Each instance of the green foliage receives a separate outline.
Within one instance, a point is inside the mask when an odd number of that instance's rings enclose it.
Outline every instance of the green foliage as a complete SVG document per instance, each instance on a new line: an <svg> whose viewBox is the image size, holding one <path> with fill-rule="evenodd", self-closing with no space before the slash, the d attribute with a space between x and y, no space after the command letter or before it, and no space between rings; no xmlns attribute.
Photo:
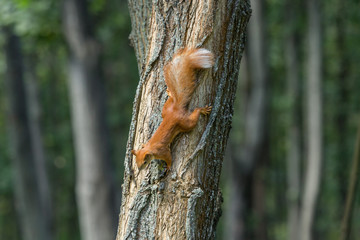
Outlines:
<svg viewBox="0 0 360 240"><path fill-rule="evenodd" d="M59 21L59 1L53 1L41 0L37 1L23 0L14 1L10 0L3 0L0 6L0 26L12 25L16 27L15 28L16 33L22 36L42 37L46 38L53 37L53 35L58 35L60 30Z"/></svg>
<svg viewBox="0 0 360 240"><path fill-rule="evenodd" d="M50 179L55 219L55 234L57 240L80 239L77 210L75 195L75 160L72 134L69 98L67 81L68 73L68 53L63 38L61 22L61 1L49 0L3 0L0 6L0 29L4 26L13 26L17 35L21 37L26 69L30 66L34 67L37 78L41 108L41 119L44 145L46 153L48 174ZM129 47L128 37L130 30L130 20L127 8L126 2L97 0L90 3L90 10L94 23L95 36L103 46L103 60L104 80L107 92L108 114L107 118L110 126L110 135L116 169L118 185L119 187L122 180L123 168L123 161L132 109L132 102L138 80L138 72L134 51ZM12 183L12 167L8 152L9 148L6 131L7 125L5 113L0 115L0 239L20 239L15 212L14 197L14 191ZM5 107L3 88L3 82L0 80L0 113L4 113ZM3 55L0 55L0 74L2 79L5 75L5 67ZM0 31L0 46L3 47L3 39Z"/></svg>
<svg viewBox="0 0 360 240"><path fill-rule="evenodd" d="M358 1L348 1L332 0L322 4L323 57L324 61L323 72L323 126L324 141L323 152L324 156L323 173L320 196L314 229L316 239L338 239L343 214L352 158L354 151L355 136L360 116L360 67L359 69L360 49L358 45L360 38L360 24L359 5ZM287 235L286 168L286 163L288 148L288 132L290 125L290 113L295 100L287 97L287 89L285 49L286 36L290 30L297 30L298 34L297 39L299 55L298 63L301 94L305 96L304 87L306 72L306 64L304 60L307 53L307 44L306 39L307 29L306 2L294 1L288 6L285 1L279 0L266 1L264 13L266 36L264 40L267 51L265 56L269 66L270 116L268 120L269 126L270 162L266 163L264 175L266 216L267 231L269 239L284 240L288 239ZM247 94L246 86L240 86L233 122L229 143L241 145L244 108L244 94ZM351 239L358 239L359 235L360 224L360 197L357 196L353 218L352 234ZM292 7L297 11L295 25L289 25L285 17ZM223 179L225 193L229 191L226 187L227 182ZM301 160L303 165L307 156L302 156ZM302 123L303 130L302 134L306 134L304 123ZM226 204L228 195L224 194ZM339 37L343 39L343 43L340 43ZM240 77L240 85L244 83ZM245 197L251 199L251 195ZM226 221L223 217L220 221ZM303 106L304 96L301 103ZM304 117L304 113L299 114Z"/></svg>
<svg viewBox="0 0 360 240"><path fill-rule="evenodd" d="M63 38L61 22L61 1L49 0L2 0L0 6L0 28L12 25L22 41L26 67L30 61L35 68L40 94L42 129L55 214L56 240L80 239L75 193L75 159L72 135L67 79L68 63L68 53ZM315 231L320 239L336 239L342 216L350 168L350 163L354 150L355 129L359 120L360 104L360 70L359 66L360 52L358 45L360 37L360 27L359 2L354 0L346 1L341 11L340 0L332 0L323 5L323 21L324 79L323 83L324 103L324 172L316 221ZM298 31L300 81L301 89L305 78L306 32L307 28L306 16L303 11L306 4L300 1L292 6L300 11L293 26L288 25L285 18L285 1L279 0L267 1L265 12L266 28L267 60L269 64L270 112L269 124L270 158L264 174L266 189L266 215L268 223L269 239L285 240L287 235L286 223L287 219L286 204L286 175L287 133L290 123L289 113L295 101L287 97L286 69L284 41L287 33L294 28ZM129 45L128 37L131 27L126 1L108 0L89 1L89 8L93 22L93 29L96 37L102 46L103 73L107 96L107 118L110 128L110 141L112 145L112 153L116 168L118 186L122 182L123 165L132 107L132 103L138 81L138 70L134 52ZM20 239L18 221L16 217L11 161L9 153L6 112L3 81L0 82L0 239ZM244 95L238 95L230 142L238 144L243 140L244 134L243 123L245 110ZM353 239L357 239L360 233L360 198L358 194L353 219ZM5 78L4 54L0 54L0 79ZM226 185L223 192L225 199L224 211L227 209L228 197L231 189ZM239 81L239 92L246 94L247 81ZM343 37L344 45L339 48L339 36ZM0 31L0 47L5 43ZM250 226L256 224L256 218L251 218ZM220 221L220 229L227 226ZM341 21L341 34L337 24ZM228 171L225 166L223 176Z"/></svg>
<svg viewBox="0 0 360 240"><path fill-rule="evenodd" d="M9 148L7 144L7 140L6 122L7 120L4 114L0 114L0 180L0 239L19 239L19 231L18 227L16 223L15 210L13 191L12 184L13 179L12 178L13 171L10 163ZM3 81L0 81L0 113L4 113L6 110L5 102L2 97L4 93L4 87ZM0 78L4 78L4 59L0 57Z"/></svg>

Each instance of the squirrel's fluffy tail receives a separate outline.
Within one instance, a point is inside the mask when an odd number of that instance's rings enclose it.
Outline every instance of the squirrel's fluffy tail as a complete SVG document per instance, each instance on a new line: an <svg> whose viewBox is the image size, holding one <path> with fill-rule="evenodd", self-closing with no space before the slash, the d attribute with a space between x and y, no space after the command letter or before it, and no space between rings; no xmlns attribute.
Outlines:
<svg viewBox="0 0 360 240"><path fill-rule="evenodd" d="M195 77L195 69L208 68L212 67L214 62L213 58L213 54L208 50L203 48L184 48L176 53L173 57L171 61L165 66L164 71L165 77L165 81L171 96L178 105L184 107L188 104L196 86Z"/></svg>

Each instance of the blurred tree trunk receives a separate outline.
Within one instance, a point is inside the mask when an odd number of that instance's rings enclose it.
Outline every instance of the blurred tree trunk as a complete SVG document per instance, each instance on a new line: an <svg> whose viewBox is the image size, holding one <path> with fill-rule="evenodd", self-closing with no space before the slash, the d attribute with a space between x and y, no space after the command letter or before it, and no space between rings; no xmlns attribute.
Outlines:
<svg viewBox="0 0 360 240"><path fill-rule="evenodd" d="M72 113L73 129L75 140L76 164L77 173L76 192L79 212L80 228L83 239L90 240L109 240L115 238L116 228L116 215L118 211L115 205L115 190L112 170L110 164L110 152L108 138L108 131L105 119L106 111L105 101L104 80L102 79L101 64L100 60L101 54L100 46L94 37L92 30L93 25L90 21L88 13L86 0L66 0L64 3L63 20L65 36L70 49L69 76L69 87Z"/></svg>
<svg viewBox="0 0 360 240"><path fill-rule="evenodd" d="M122 203L117 239L214 239L217 222L220 216L221 193L219 189L219 179L223 157L230 128L238 72L241 56L244 46L246 25L250 15L250 6L246 0L223 0L219 1L188 1L176 2L158 1L154 2L128 1L132 20L132 32L130 37L136 52L141 77L134 103L133 119L131 124L125 162L125 172ZM130 153L131 148L137 149L149 139L161 121L161 110L166 98L163 67L177 49L186 46L199 46L206 47L214 53L216 60L212 70L201 71L199 85L190 104L190 109L199 106L212 105L213 109L209 118L202 117L197 126L192 132L180 135L171 146L173 163L170 171L164 178L162 168L158 167L158 162L154 161L145 169L139 172Z"/></svg>
<svg viewBox="0 0 360 240"><path fill-rule="evenodd" d="M229 214L233 215L228 224L229 239L237 240L240 239L267 239L267 230L265 212L265 199L264 165L267 161L269 156L267 135L268 113L268 101L269 97L268 88L268 70L266 53L264 13L264 0L258 1L251 1L253 12L252 17L249 23L248 34L248 41L246 49L246 70L247 74L244 77L247 82L246 91L242 92L245 103L243 114L244 121L242 129L244 134L240 148L234 146L233 149L240 149L232 153L232 173L231 184L235 189L231 194ZM255 224L248 224L253 221Z"/></svg>
<svg viewBox="0 0 360 240"><path fill-rule="evenodd" d="M36 63L38 59L34 54L30 54L27 58L26 64L27 68L26 73L26 82L25 86L28 106L29 120L32 147L35 161L35 167L36 171L37 183L39 187L41 202L41 206L46 214L45 215L45 222L48 228L53 232L54 224L52 202L51 193L48 176L46 168L46 156L42 137L41 108L39 100L38 84L38 80L36 74Z"/></svg>
<svg viewBox="0 0 360 240"><path fill-rule="evenodd" d="M353 213L355 198L357 191L359 183L360 161L360 120L359 123L357 137L354 150L354 154L352 163L348 189L345 206L343 219L342 220L341 231L341 235L340 240L346 240L350 239L351 227L351 222Z"/></svg>
<svg viewBox="0 0 360 240"><path fill-rule="evenodd" d="M247 239L250 231L248 221L250 219L252 195L249 191L252 188L250 187L254 167L242 167L241 162L241 152L238 146L241 141L236 141L235 137L242 134L240 132L245 130L245 121L241 121L241 127L239 128L239 132L232 132L232 134L234 141L229 143L229 166L228 170L229 192L229 202L227 206L225 229L224 230L224 239ZM240 96L240 100L237 101L240 106L239 112L234 113L240 115L240 119L243 119L243 116L246 116L246 110L248 107L248 91L249 78L247 60L246 54L245 53L241 62L239 77L239 82L240 86L238 90L240 92L236 95Z"/></svg>
<svg viewBox="0 0 360 240"><path fill-rule="evenodd" d="M268 239L265 200L265 166L268 161L270 153L268 147L268 132L269 120L268 107L269 99L268 70L265 26L265 13L264 9L265 5L265 0L252 0L251 3L253 10L253 16L249 24L249 29L248 33L249 37L246 51L248 58L248 67L250 90L245 118L245 137L241 152L241 160L248 169L250 165L252 169L251 180L252 184L249 190L253 195L252 208L253 212L252 214L254 222L253 235L254 239L260 239L264 240ZM244 167L243 163L240 167Z"/></svg>
<svg viewBox="0 0 360 240"><path fill-rule="evenodd" d="M49 206L49 192L44 163L44 159L39 154L38 150L43 152L40 130L34 121L35 120L29 111L28 106L30 106L30 110L35 107L34 102L27 103L27 100L33 100L31 95L29 99L25 90L24 76L23 57L19 38L14 34L11 27L5 27L3 32L5 33L5 51L7 67L7 76L5 80L7 91L8 100L9 128L13 165L14 163L16 205L19 212L19 216L23 239L28 240L48 240L53 238L52 233L51 213L48 208Z"/></svg>
<svg viewBox="0 0 360 240"><path fill-rule="evenodd" d="M350 159L351 155L348 146L351 146L348 140L349 128L348 130L349 106L349 102L351 94L349 90L349 73L350 59L347 53L346 34L346 18L348 18L348 9L346 6L346 1L339 0L337 3L336 26L336 47L338 51L339 70L337 78L337 101L336 122L337 138L342 140L338 142L338 149L337 153L338 159ZM346 190L347 188L345 184L349 172L343 170L348 167L344 161L337 161L337 175L339 183L344 183L343 185L339 186L339 195L341 204L345 204L346 196Z"/></svg>
<svg viewBox="0 0 360 240"><path fill-rule="evenodd" d="M249 185L248 178L249 174L242 172L241 170L239 174L239 169L241 169L239 165L239 151L237 151L237 145L234 143L230 143L231 145L230 150L228 180L229 182L229 201L227 207L227 213L225 213L226 218L226 222L224 231L224 235L223 239L236 240L246 239L245 234L249 232L247 224L248 217L251 212L250 209L251 205L250 203L252 198L250 194L246 194L245 190L245 186Z"/></svg>
<svg viewBox="0 0 360 240"><path fill-rule="evenodd" d="M285 47L286 45L285 57L287 65L286 74L288 86L288 98L291 103L290 110L290 123L289 123L287 147L288 151L287 162L287 181L288 217L288 239L295 240L299 240L299 202L301 183L301 159L302 155L301 144L302 140L301 131L302 133L301 124L301 102L299 74L299 64L298 60L299 56L298 52L299 48L299 44L297 30L297 18L300 7L298 0L294 6L294 1L288 0L285 5L285 15L288 26L286 30Z"/></svg>
<svg viewBox="0 0 360 240"><path fill-rule="evenodd" d="M347 3L343 1L337 1L338 7L337 5L338 12L336 18L336 30L337 34L336 39L336 43L338 51L339 69L337 80L338 102L336 120L337 138L341 140L338 143L338 151L337 153L338 159L346 159L350 158L349 149L349 130L348 126L349 110L349 102L351 94L349 87L349 73L350 59L347 53L346 38L346 22L348 10ZM354 151L352 166L348 165L343 161L337 161L337 172L338 182L343 183L339 187L340 206L345 206L341 227L341 233L340 240L345 240L350 239L354 201L356 194L357 187L359 179L360 153L360 123L359 126L357 140ZM351 173L349 177L349 172L343 170L349 168ZM345 184L349 178L348 187Z"/></svg>
<svg viewBox="0 0 360 240"><path fill-rule="evenodd" d="M307 127L306 142L307 158L305 176L304 189L302 202L301 219L301 229L299 230L301 234L301 240L308 240L312 239L312 227L314 224L316 205L318 198L322 168L322 137L323 133L322 128L322 46L322 39L321 18L319 1L315 0L308 0L308 43L307 76L307 83L306 92L307 96L306 103L306 123Z"/></svg>

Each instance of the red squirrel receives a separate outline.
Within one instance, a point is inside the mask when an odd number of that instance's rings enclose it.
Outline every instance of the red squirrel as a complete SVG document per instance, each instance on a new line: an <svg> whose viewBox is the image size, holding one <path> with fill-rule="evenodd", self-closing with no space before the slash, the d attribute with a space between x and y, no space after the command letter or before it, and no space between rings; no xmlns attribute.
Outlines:
<svg viewBox="0 0 360 240"><path fill-rule="evenodd" d="M170 144L177 135L182 132L187 132L193 129L197 124L200 114L209 115L211 111L212 107L208 106L197 108L191 113L188 109L188 105L197 85L195 69L210 68L214 65L214 56L209 50L202 48L183 48L175 54L170 62L165 65L164 70L165 82L167 86L167 93L169 97L165 103L162 110L162 121L160 125L149 141L139 150L134 150L130 151L136 156L136 163L139 170L142 165L154 159L164 160L167 165L167 170L171 168L172 158L170 148Z"/></svg>

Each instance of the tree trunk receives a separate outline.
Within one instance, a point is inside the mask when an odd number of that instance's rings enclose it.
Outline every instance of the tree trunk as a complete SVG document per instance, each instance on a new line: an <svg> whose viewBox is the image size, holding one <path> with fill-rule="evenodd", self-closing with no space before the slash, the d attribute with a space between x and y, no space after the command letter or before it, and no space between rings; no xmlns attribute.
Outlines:
<svg viewBox="0 0 360 240"><path fill-rule="evenodd" d="M265 23L264 16L264 0L252 0L251 4L254 12L249 24L249 43L246 48L248 69L250 84L250 93L248 98L245 116L244 138L244 142L241 148L241 162L240 169L247 169L250 179L247 192L252 194L252 211L251 215L255 221L254 229L250 229L247 234L249 238L267 240L267 226L265 214L265 195L264 167L269 158L268 143L268 126L269 121L268 108L269 97L268 84L268 71L266 43Z"/></svg>
<svg viewBox="0 0 360 240"><path fill-rule="evenodd" d="M321 25L321 19L319 1L313 0L308 0L308 49L307 72L307 84L306 91L307 95L306 108L307 132L306 136L307 158L307 163L305 175L304 192L302 202L301 223L301 227L300 231L301 235L301 240L308 240L312 239L312 227L314 224L314 219L320 184L322 160L322 89L321 85L322 77L322 43L321 38L322 34Z"/></svg>
<svg viewBox="0 0 360 240"><path fill-rule="evenodd" d="M339 71L337 77L338 101L336 117L336 131L338 138L342 140L338 142L338 146L337 159L346 159L350 158L349 152L349 130L348 126L349 118L349 102L351 99L351 92L349 88L350 71L349 66L351 61L347 53L346 32L348 7L346 5L347 3L343 1L338 1L337 6L338 12L336 18L336 43L338 51L339 65ZM345 206L343 219L342 219L340 240L346 240L350 239L352 224L352 219L354 203L357 187L359 183L360 149L360 124L359 122L357 140L354 150L353 161L350 172L351 172L348 185L348 190L346 193L346 187L345 183L349 175L349 171L343 171L351 166L342 161L337 161L337 178L340 183L338 196L340 196L340 206Z"/></svg>
<svg viewBox="0 0 360 240"><path fill-rule="evenodd" d="M267 137L268 109L268 67L267 65L264 20L264 1L250 1L253 9L253 14L248 26L248 43L246 49L246 66L246 75L243 75L247 82L246 90L241 95L245 104L242 116L244 119L242 129L244 137L239 147L232 147L236 150L231 157L233 166L231 170L232 182L232 186L238 188L231 193L230 206L231 222L228 223L229 231L229 239L267 239L267 231L265 215L264 199L264 173L263 168L268 159ZM256 224L248 224L254 220Z"/></svg>
<svg viewBox="0 0 360 240"><path fill-rule="evenodd" d="M39 100L38 84L38 80L36 74L36 66L37 58L34 54L30 54L26 61L27 69L26 82L25 86L27 98L29 117L29 123L31 135L31 143L34 155L37 183L39 187L39 192L41 200L41 206L43 210L44 214L46 227L50 229L53 235L54 222L53 215L53 211L50 188L46 165L46 156L42 137L41 108Z"/></svg>
<svg viewBox="0 0 360 240"><path fill-rule="evenodd" d="M351 60L347 52L348 46L347 41L347 31L346 27L347 25L348 11L349 7L346 6L347 2L338 0L337 2L336 27L336 47L338 55L337 54L338 61L337 86L337 90L336 99L337 109L335 117L336 121L336 130L337 138L342 140L337 143L337 159L351 159L349 148L352 145L349 141L349 128L348 128L350 108L351 93L349 86ZM348 172L343 170L349 166L343 161L338 161L336 166L337 172L336 176L340 183L345 183L345 180L348 176ZM340 205L345 204L346 192L346 184L342 184L339 187Z"/></svg>
<svg viewBox="0 0 360 240"><path fill-rule="evenodd" d="M7 90L8 104L10 142L10 146L12 151L12 158L14 166L16 206L19 213L19 216L23 239L28 240L32 240L36 239L43 240L47 240L52 239L51 224L47 222L50 218L46 209L42 204L47 203L46 197L40 188L38 180L39 174L43 174L43 172L38 173L39 163L34 159L38 157L34 151L34 138L31 126L29 114L27 107L27 98L25 89L24 78L23 57L19 38L13 32L11 27L4 27L5 39L5 49L7 68L7 75L5 82Z"/></svg>
<svg viewBox="0 0 360 240"><path fill-rule="evenodd" d="M246 233L250 231L247 228L247 221L249 216L251 212L249 204L252 198L251 194L245 194L245 187L248 183L247 179L246 177L250 174L244 174L241 170L241 174L239 174L239 151L237 151L237 144L232 144L230 149L231 155L229 158L229 190L229 201L227 207L227 212L225 212L226 220L223 239L236 240L240 240L245 239Z"/></svg>
<svg viewBox="0 0 360 240"><path fill-rule="evenodd" d="M239 136L244 129L246 124L245 121L241 121L241 125L239 128L238 132L233 132L237 130L236 125L232 131L233 141L229 143L229 152L228 156L229 161L228 172L229 192L229 201L227 207L227 212L225 212L226 220L223 239L237 240L238 239L247 239L249 231L251 232L247 224L249 218L250 220L251 208L252 194L248 192L251 184L251 177L253 173L253 167L247 168L242 168L240 159L241 154L241 150L239 150L240 140L236 141L237 140L235 136ZM241 97L234 105L238 104L240 109L235 109L234 119L238 113L240 119L240 117L246 116L246 112L248 100L248 91L249 78L247 60L246 54L244 54L241 63L239 77L239 91L241 92L236 95ZM235 111L240 110L239 113Z"/></svg>
<svg viewBox="0 0 360 240"><path fill-rule="evenodd" d="M340 240L346 240L350 239L351 227L351 222L353 213L355 198L359 183L360 161L360 121L359 123L357 137L355 146L354 151L354 155L352 163L351 172L349 180L348 192L347 193L346 202L344 211L344 215L342 220L341 229L341 235Z"/></svg>
<svg viewBox="0 0 360 240"><path fill-rule="evenodd" d="M71 102L72 118L75 143L77 177L76 184L76 192L79 211L80 229L83 239L90 240L109 240L115 238L116 228L116 217L117 209L115 206L115 195L114 182L112 178L112 170L110 164L110 155L108 137L108 131L105 119L105 93L103 84L103 80L101 76L100 47L94 38L90 27L93 26L89 19L86 2L85 0L66 0L64 4L63 19L65 35L70 49L71 54L69 66L69 86Z"/></svg>
<svg viewBox="0 0 360 240"><path fill-rule="evenodd" d="M222 1L192 1L173 2L159 1L153 2L129 1L133 32L130 37L136 52L141 76L134 103L133 119L131 124L125 162L125 172L122 203L117 239L214 239L216 226L220 214L221 194L219 188L219 178L225 149L230 128L239 65L244 46L246 25L250 15L250 7L247 1L222 0ZM213 109L209 119L201 118L197 126L192 132L180 135L171 145L173 164L169 173L164 178L162 169L158 170L158 162L153 161L147 168L139 172L131 155L130 149L137 149L150 138L161 121L161 110L166 98L163 70L163 66L171 57L176 50L184 46L205 47L215 54L215 66L209 71L201 72L198 86L190 104L190 109L199 106L212 105Z"/></svg>
<svg viewBox="0 0 360 240"><path fill-rule="evenodd" d="M297 23L296 22L300 5L299 2L294 7L294 1L288 0L284 9L286 12L286 20L288 24L288 31L286 32L285 47L286 45L285 57L287 65L286 74L288 86L288 98L291 103L290 110L290 122L288 131L287 174L288 222L288 239L295 240L299 240L299 202L301 183L300 185L301 179L300 180L301 172L301 159L302 155L301 146L301 111L300 88L298 60L299 56L298 52L299 44L296 27Z"/></svg>

